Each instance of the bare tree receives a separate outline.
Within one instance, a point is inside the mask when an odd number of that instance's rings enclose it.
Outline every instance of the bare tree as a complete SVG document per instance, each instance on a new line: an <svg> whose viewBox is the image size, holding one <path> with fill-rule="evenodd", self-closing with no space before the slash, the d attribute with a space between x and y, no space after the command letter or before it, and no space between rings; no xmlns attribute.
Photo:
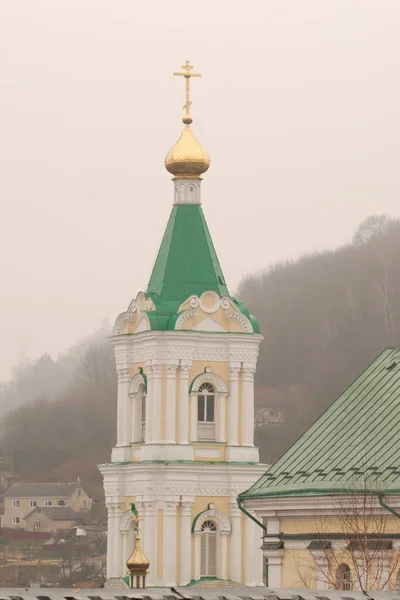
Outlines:
<svg viewBox="0 0 400 600"><path fill-rule="evenodd" d="M358 493L349 492L335 497L333 514L328 516L316 512L314 520L315 528L315 538L308 546L310 554L307 558L300 554L296 557L296 567L300 582L306 587L326 588L348 590L382 590L393 589L396 584L400 566L400 550L398 545L400 534L393 534L393 521L395 517L380 504L381 493L377 490L372 492L365 481L362 490L358 484Z"/></svg>

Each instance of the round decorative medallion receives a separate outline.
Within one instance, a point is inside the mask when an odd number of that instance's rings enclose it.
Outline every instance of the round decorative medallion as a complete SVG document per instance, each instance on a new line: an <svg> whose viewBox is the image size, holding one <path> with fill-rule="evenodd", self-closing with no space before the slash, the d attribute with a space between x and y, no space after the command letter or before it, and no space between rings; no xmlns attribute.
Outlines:
<svg viewBox="0 0 400 600"><path fill-rule="evenodd" d="M220 298L216 292L212 291L206 291L201 295L200 300L200 306L202 310L206 313L214 313L219 309L220 305Z"/></svg>

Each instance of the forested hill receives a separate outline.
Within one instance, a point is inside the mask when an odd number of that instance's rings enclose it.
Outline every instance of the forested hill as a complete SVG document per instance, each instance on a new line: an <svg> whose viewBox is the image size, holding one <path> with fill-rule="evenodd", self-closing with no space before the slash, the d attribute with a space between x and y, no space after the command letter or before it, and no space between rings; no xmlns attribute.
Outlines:
<svg viewBox="0 0 400 600"><path fill-rule="evenodd" d="M304 256L295 261L277 264L261 273L248 276L241 282L238 295L259 319L264 341L261 346L256 382L258 387L279 389L286 420L282 426L258 432L257 439L264 458L274 460L301 434L370 363L386 347L400 345L400 221L381 216L373 216L364 221L357 230L351 243L336 250Z"/></svg>
<svg viewBox="0 0 400 600"><path fill-rule="evenodd" d="M256 379L257 388L277 388L285 417L283 424L257 431L256 440L260 448L262 461L268 462L276 458L346 387L374 358L384 347L400 345L400 221L379 216L369 218L360 226L351 243L334 251L327 251L272 266L264 272L248 276L241 283L237 294L259 319L264 339L261 349ZM0 447L4 455L11 456L15 468L21 476L31 480L73 480L77 475L86 480L100 477L96 465L109 459L116 432L116 379L111 346L104 331L56 360L46 356L21 366L15 372L13 378L0 394L0 409L3 413Z"/></svg>

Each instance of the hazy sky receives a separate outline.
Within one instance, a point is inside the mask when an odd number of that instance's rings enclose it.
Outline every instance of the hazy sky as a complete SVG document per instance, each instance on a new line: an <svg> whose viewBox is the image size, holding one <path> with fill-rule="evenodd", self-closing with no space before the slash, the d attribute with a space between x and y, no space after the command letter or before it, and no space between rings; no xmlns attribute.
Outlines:
<svg viewBox="0 0 400 600"><path fill-rule="evenodd" d="M204 78L193 81L194 132L211 155L212 165L203 182L203 206L228 284L233 291L245 273L302 253L343 244L364 217L378 212L400 217L400 114L400 0L203 0L199 2L154 0L0 0L0 263L1 285L0 338L0 379L6 379L15 361L46 352L56 354L95 330L105 319L111 322L146 285L173 201L173 187L162 160L181 132L181 109L184 95L182 79L171 76L188 58Z"/></svg>

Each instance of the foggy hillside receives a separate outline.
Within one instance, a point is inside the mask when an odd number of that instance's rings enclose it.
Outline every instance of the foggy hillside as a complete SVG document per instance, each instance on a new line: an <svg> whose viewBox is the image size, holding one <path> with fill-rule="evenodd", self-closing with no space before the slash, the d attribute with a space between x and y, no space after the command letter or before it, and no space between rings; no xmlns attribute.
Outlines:
<svg viewBox="0 0 400 600"><path fill-rule="evenodd" d="M256 382L257 387L278 389L285 418L283 424L257 430L256 441L260 447L262 461L269 462L276 458L338 395L374 358L383 348L400 344L400 222L380 215L368 219L359 227L351 243L334 251L327 251L272 266L264 272L247 276L240 285L238 295L258 318L265 339L261 347ZM15 470L28 480L70 480L78 476L85 480L97 480L99 476L96 465L109 460L116 433L116 378L111 346L104 331L55 360L47 356L19 366L0 396L0 410L4 412L1 431L1 451L11 458Z"/></svg>
<svg viewBox="0 0 400 600"><path fill-rule="evenodd" d="M329 251L302 257L295 261L276 264L264 272L248 276L241 282L238 295L259 319L264 341L261 346L256 381L257 387L278 388L286 420L282 426L257 432L257 439L263 458L268 461L275 460L335 399L385 347L400 345L400 221L383 216L374 216L365 220L356 231L351 244Z"/></svg>

